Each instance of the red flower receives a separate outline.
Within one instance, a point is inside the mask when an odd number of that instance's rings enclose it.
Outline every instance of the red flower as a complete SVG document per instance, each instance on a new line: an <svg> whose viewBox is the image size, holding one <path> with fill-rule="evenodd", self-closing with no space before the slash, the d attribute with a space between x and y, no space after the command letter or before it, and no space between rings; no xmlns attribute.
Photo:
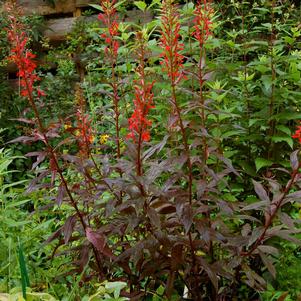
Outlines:
<svg viewBox="0 0 301 301"><path fill-rule="evenodd" d="M21 95L32 99L32 95L34 88L34 84L40 79L35 72L37 66L34 60L36 56L27 48L28 37L27 37L23 27L18 20L14 15L14 7L7 4L6 9L10 23L7 32L8 39L11 45L11 53L8 59L12 62L16 64L19 70L17 74L20 77ZM40 96L44 93L40 89L38 92L38 96Z"/></svg>
<svg viewBox="0 0 301 301"><path fill-rule="evenodd" d="M129 128L130 132L127 137L134 140L138 145L140 150L141 142L150 140L150 135L149 128L152 123L147 117L150 109L154 108L153 99L154 95L152 91L155 82L150 83L146 82L145 69L145 65L146 41L144 36L142 32L137 32L136 36L138 45L136 54L139 60L139 64L137 68L137 75L139 76L139 80L136 81L136 85L134 86L135 92L134 107L134 111L132 115L129 119Z"/></svg>
<svg viewBox="0 0 301 301"><path fill-rule="evenodd" d="M83 157L88 157L90 153L90 146L93 142L94 140L94 136L91 127L91 121L88 115L84 113L81 109L78 109L76 114L77 120L77 126L75 130L76 135L76 139L79 147L80 153Z"/></svg>
<svg viewBox="0 0 301 301"><path fill-rule="evenodd" d="M169 77L174 84L180 81L184 77L183 72L183 56L180 52L184 49L184 45L180 41L180 29L179 14L177 10L177 7L173 4L173 0L164 0L162 6L162 14L161 19L162 23L161 28L161 45L163 49L163 53L161 55L164 59L160 62L164 67L164 69L167 73Z"/></svg>
<svg viewBox="0 0 301 301"><path fill-rule="evenodd" d="M296 130L294 135L292 135L292 138L300 140L299 141L300 144L301 142L301 126L297 126L297 130Z"/></svg>
<svg viewBox="0 0 301 301"><path fill-rule="evenodd" d="M152 90L154 83L145 83L142 78L135 87L134 111L132 115L129 119L129 126L130 132L127 137L137 141L137 136L141 138L142 141L150 141L150 134L148 128L151 124L151 121L147 118L150 108L154 108L153 101L153 96Z"/></svg>
<svg viewBox="0 0 301 301"><path fill-rule="evenodd" d="M116 59L118 53L119 45L118 40L117 42L116 38L119 34L119 24L117 20L117 14L115 6L116 2L116 0L103 0L100 5L103 11L103 13L98 14L98 19L103 23L106 28L107 32L102 34L101 35L107 45L105 49L105 52L107 55L112 54Z"/></svg>
<svg viewBox="0 0 301 301"><path fill-rule="evenodd" d="M193 34L195 38L199 41L200 47L201 45L201 48L211 34L212 36L212 23L210 19L212 14L212 10L210 6L210 3L205 0L199 0L196 7L194 14L195 14L194 25L195 23L194 30L195 30Z"/></svg>

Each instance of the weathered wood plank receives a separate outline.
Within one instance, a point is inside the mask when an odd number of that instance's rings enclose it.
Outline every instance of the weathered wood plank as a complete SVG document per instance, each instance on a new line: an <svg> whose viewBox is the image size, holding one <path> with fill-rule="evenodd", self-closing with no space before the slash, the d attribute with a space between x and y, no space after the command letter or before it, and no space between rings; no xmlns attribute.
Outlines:
<svg viewBox="0 0 301 301"><path fill-rule="evenodd" d="M70 33L77 19L76 17L69 17L71 18L67 18L48 20L46 23L47 30L44 33L45 37L49 38L51 40L56 40L56 41L60 40L64 40L67 34Z"/></svg>
<svg viewBox="0 0 301 301"><path fill-rule="evenodd" d="M71 17L69 18L51 19L46 22L46 26L48 29L44 32L45 36L52 40L63 40L67 34L71 32L72 28L75 23L77 19L76 17ZM153 15L150 13L143 13L137 10L132 10L134 11L129 11L122 17L119 19L128 22L134 22L138 24L144 24L149 22L153 20ZM94 22L97 18L97 14L89 17L85 18L86 22Z"/></svg>
<svg viewBox="0 0 301 301"><path fill-rule="evenodd" d="M101 2L98 0L75 0L75 6L78 7L87 7L91 4L98 4Z"/></svg>
<svg viewBox="0 0 301 301"><path fill-rule="evenodd" d="M137 24L144 24L148 23L152 21L154 17L152 13L149 11L143 12L139 10L135 9L134 10L130 10L126 11L123 20L126 22L133 22Z"/></svg>
<svg viewBox="0 0 301 301"><path fill-rule="evenodd" d="M25 15L35 14L44 15L58 14L67 13L73 13L75 10L75 0L71 0L61 1L57 2L54 7L44 0L17 0L17 4L22 7L23 11Z"/></svg>

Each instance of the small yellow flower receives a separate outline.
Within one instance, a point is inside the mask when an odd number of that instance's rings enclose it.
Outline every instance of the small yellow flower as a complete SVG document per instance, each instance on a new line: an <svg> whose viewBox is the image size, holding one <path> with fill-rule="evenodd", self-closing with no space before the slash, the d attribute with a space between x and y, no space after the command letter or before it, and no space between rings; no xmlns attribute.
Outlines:
<svg viewBox="0 0 301 301"><path fill-rule="evenodd" d="M105 134L101 135L99 140L100 142L100 144L105 144L107 141L109 137L109 135L108 134Z"/></svg>
<svg viewBox="0 0 301 301"><path fill-rule="evenodd" d="M199 250L196 252L196 256L205 256L206 254L206 253L200 250Z"/></svg>
<svg viewBox="0 0 301 301"><path fill-rule="evenodd" d="M71 124L65 124L64 127L65 131L66 130L72 127Z"/></svg>
<svg viewBox="0 0 301 301"><path fill-rule="evenodd" d="M74 135L78 137L79 135L80 137L80 131L78 130L77 129L74 133Z"/></svg>

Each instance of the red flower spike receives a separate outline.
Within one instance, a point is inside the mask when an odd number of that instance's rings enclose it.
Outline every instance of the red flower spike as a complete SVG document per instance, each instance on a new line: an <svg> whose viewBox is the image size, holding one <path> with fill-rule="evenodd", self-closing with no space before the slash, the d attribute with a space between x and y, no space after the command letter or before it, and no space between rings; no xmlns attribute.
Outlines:
<svg viewBox="0 0 301 301"><path fill-rule="evenodd" d="M76 131L77 131L76 138L79 148L81 156L86 158L89 156L90 152L90 146L93 142L94 140L94 136L91 127L91 121L88 115L84 113L81 109L78 109L76 115L77 122L77 126Z"/></svg>
<svg viewBox="0 0 301 301"><path fill-rule="evenodd" d="M193 35L198 41L200 45L200 47L202 47L208 38L208 37L212 35L212 26L211 17L213 13L213 11L210 5L210 1L204 0L199 0L196 6L195 12L194 13L195 17L193 21L195 25L194 26L194 31Z"/></svg>
<svg viewBox="0 0 301 301"><path fill-rule="evenodd" d="M162 55L163 59L160 64L163 65L163 70L166 71L169 77L174 84L178 83L182 79L184 78L183 69L183 56L180 52L184 49L184 45L180 41L180 29L179 14L177 8L173 3L173 0L164 0L162 6L162 14L161 19L162 23L161 28L161 47L164 49Z"/></svg>
<svg viewBox="0 0 301 301"><path fill-rule="evenodd" d="M85 111L85 100L80 86L77 86L76 89L75 95L75 99L78 105L78 108L76 114L76 127L72 129L74 132L75 136L79 149L79 154L80 154L82 158L88 158L90 154L90 147L94 140L93 129L92 131L91 124L91 120L89 116Z"/></svg>
<svg viewBox="0 0 301 301"><path fill-rule="evenodd" d="M154 94L153 96L152 90L154 83L145 83L143 79L140 79L135 87L135 94L134 105L135 109L132 115L129 119L129 128L131 132L126 136L137 142L137 137L141 136L142 141L150 141L150 134L148 128L152 124L150 120L147 119L147 116L151 108L154 108L153 101Z"/></svg>
<svg viewBox="0 0 301 301"><path fill-rule="evenodd" d="M295 132L293 136L292 134L292 138L300 140L299 141L300 144L301 142L301 126L297 126L297 130Z"/></svg>
<svg viewBox="0 0 301 301"><path fill-rule="evenodd" d="M142 32L138 32L136 36L139 47L137 49L137 55L139 59L139 64L137 70L137 75L139 76L139 80L135 81L136 85L134 86L135 92L135 99L133 100L134 106L134 111L132 115L129 119L129 128L130 132L126 137L133 140L140 145L144 141L149 141L151 137L150 135L149 128L152 123L147 117L149 113L150 109L154 108L153 99L154 95L152 91L155 82L150 83L146 82L145 69L144 63L145 55L146 50L144 37Z"/></svg>
<svg viewBox="0 0 301 301"><path fill-rule="evenodd" d="M101 34L101 36L105 41L107 45L105 49L105 54L109 56L112 55L116 60L118 54L119 44L116 40L116 38L119 34L119 26L116 9L115 8L116 0L103 0L100 5L103 11L103 13L98 14L98 19L102 22L108 32L106 33Z"/></svg>
<svg viewBox="0 0 301 301"><path fill-rule="evenodd" d="M10 5L6 5L6 9L10 23L10 25L7 31L8 40L11 45L11 53L8 60L16 64L19 71L16 75L20 77L20 82L21 90L20 94L25 97L29 97L29 94L32 94L34 90L34 84L40 79L35 72L37 66L34 60L36 55L31 52L27 47L28 38L25 33L22 25L14 15L14 7ZM38 96L42 96L43 93L40 89L38 92Z"/></svg>

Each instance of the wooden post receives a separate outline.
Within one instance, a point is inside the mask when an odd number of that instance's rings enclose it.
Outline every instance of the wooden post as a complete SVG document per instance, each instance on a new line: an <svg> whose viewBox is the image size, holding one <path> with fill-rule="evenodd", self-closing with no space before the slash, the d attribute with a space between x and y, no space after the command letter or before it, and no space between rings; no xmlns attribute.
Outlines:
<svg viewBox="0 0 301 301"><path fill-rule="evenodd" d="M81 8L80 7L76 7L76 8L73 14L74 17L80 17L82 15L81 10Z"/></svg>

